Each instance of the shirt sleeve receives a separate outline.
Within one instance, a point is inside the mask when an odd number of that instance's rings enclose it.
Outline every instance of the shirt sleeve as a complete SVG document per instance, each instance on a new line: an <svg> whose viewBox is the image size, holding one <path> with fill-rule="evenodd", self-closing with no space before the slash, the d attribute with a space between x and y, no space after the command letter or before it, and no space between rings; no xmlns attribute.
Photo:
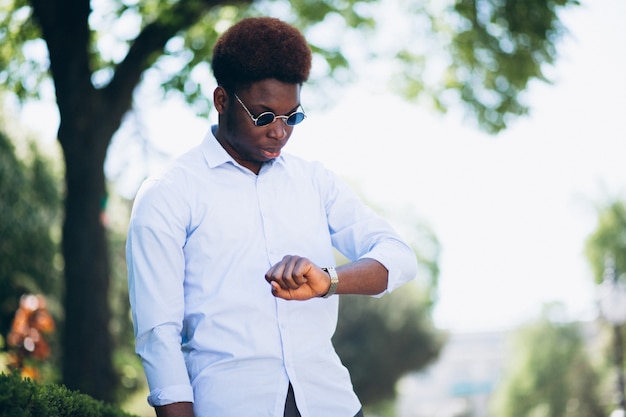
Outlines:
<svg viewBox="0 0 626 417"><path fill-rule="evenodd" d="M136 352L142 360L150 390L148 401L152 406L164 405L175 402L193 401L193 394L181 348L184 311L184 260L183 249L186 238L185 204L174 188L156 180L150 180L142 186L136 197L130 222L126 248L129 284L129 293L136 343Z"/></svg>
<svg viewBox="0 0 626 417"><path fill-rule="evenodd" d="M390 292L415 278L417 273L417 261L415 252L399 235L384 218L376 213L362 202L350 187L341 179L330 171L325 171L322 184L325 203L333 246L351 261L364 258L371 258L380 262L388 271L388 285L386 291L379 295Z"/></svg>

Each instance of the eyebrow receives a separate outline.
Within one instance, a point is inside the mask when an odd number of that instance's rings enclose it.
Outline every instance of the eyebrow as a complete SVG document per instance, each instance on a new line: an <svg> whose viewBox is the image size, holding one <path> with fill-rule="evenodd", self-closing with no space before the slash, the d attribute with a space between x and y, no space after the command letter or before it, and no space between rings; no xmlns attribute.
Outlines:
<svg viewBox="0 0 626 417"><path fill-rule="evenodd" d="M274 115L278 115L278 114L274 109L263 104L259 104L258 107L261 107L265 110L263 110L258 114L261 114L265 112L270 112L276 114ZM296 106L283 115L289 115L293 113L298 110L298 108L302 107L301 103L298 103Z"/></svg>

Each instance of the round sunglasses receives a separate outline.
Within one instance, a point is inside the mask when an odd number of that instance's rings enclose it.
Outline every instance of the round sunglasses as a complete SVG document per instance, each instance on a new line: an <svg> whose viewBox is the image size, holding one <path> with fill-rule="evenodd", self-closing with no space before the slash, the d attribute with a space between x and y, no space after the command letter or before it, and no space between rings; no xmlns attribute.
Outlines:
<svg viewBox="0 0 626 417"><path fill-rule="evenodd" d="M282 119L286 124L290 126L294 126L298 124L303 121L306 117L305 113L301 111L296 111L288 115L276 115L272 112L263 112L258 117L254 117L239 97L235 93L234 95L235 97L250 117L256 126L266 126L272 123L277 119Z"/></svg>

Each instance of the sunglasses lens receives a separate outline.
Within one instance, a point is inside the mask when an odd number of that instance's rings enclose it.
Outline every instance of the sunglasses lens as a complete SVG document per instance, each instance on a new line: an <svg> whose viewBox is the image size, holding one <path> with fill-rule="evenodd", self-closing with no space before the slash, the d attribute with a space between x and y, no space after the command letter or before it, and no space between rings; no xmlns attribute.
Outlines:
<svg viewBox="0 0 626 417"><path fill-rule="evenodd" d="M287 118L286 123L291 126L297 125L305 119L305 114L302 112L296 112L294 113L293 113Z"/></svg>
<svg viewBox="0 0 626 417"><path fill-rule="evenodd" d="M265 126L270 124L275 120L275 116L273 113L269 112L265 112L258 116L257 120L256 121L256 126Z"/></svg>

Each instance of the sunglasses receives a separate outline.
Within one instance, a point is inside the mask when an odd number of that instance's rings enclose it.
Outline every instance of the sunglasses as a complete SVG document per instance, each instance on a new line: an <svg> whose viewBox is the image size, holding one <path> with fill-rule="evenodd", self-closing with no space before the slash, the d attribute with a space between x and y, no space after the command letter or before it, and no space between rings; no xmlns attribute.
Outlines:
<svg viewBox="0 0 626 417"><path fill-rule="evenodd" d="M266 126L272 123L277 119L282 119L286 124L290 126L294 126L298 124L303 121L306 117L305 113L301 111L296 111L288 115L276 115L272 112L263 112L258 117L254 117L239 97L235 93L234 95L235 97L250 117L256 126Z"/></svg>

